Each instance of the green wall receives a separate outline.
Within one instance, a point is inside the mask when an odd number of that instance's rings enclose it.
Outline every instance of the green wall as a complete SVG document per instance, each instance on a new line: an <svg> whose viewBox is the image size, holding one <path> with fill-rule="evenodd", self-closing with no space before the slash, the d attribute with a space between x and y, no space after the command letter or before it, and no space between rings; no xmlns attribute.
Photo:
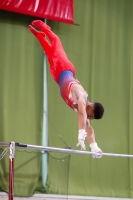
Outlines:
<svg viewBox="0 0 133 200"><path fill-rule="evenodd" d="M3 11L0 10L0 141L5 142L15 141L16 142L24 143L41 145L42 129L42 117L43 109L42 111L43 71L43 53L41 47L32 35L28 29L28 26L34 18L28 17L27 16ZM26 151L22 151L20 152L16 151L15 160L15 192L14 190L15 195L32 195L35 190L35 188L39 187L40 182L39 181L41 169L41 155L35 152L30 153ZM8 191L8 153L0 163L0 186L1 190ZM0 153L3 151L0 149Z"/></svg>

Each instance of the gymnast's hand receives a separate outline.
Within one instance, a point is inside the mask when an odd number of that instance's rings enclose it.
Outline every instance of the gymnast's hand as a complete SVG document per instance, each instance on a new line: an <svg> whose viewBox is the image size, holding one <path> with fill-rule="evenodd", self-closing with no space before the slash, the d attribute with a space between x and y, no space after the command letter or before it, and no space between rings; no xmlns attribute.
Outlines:
<svg viewBox="0 0 133 200"><path fill-rule="evenodd" d="M91 144L90 143L91 152L93 152L97 154L92 154L93 158L101 158L102 156L103 151L102 153L102 151L98 146L96 142L95 142Z"/></svg>
<svg viewBox="0 0 133 200"><path fill-rule="evenodd" d="M86 147L84 143L85 138L87 135L86 131L83 129L81 129L77 132L79 132L78 137L78 142L77 146L81 146L81 150L84 150L82 151L86 150Z"/></svg>

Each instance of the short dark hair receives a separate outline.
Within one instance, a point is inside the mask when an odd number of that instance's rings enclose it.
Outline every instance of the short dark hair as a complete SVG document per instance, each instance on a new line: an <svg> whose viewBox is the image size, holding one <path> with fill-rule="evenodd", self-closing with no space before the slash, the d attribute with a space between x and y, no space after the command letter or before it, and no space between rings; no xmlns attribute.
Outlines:
<svg viewBox="0 0 133 200"><path fill-rule="evenodd" d="M97 102L94 102L94 118L97 119L101 119L104 113L104 108L102 104Z"/></svg>

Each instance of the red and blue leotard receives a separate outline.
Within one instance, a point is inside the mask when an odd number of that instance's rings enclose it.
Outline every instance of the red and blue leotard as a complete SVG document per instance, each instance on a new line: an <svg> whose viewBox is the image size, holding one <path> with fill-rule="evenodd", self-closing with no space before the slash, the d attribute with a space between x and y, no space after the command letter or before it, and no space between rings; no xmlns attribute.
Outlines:
<svg viewBox="0 0 133 200"><path fill-rule="evenodd" d="M74 76L72 72L68 70L66 70L62 72L59 77L58 82L60 89L60 93L62 97L68 106L72 108L73 110L77 112L78 110L72 106L75 104L76 104L72 98L71 93L71 88L73 84L79 84L79 82L78 81L74 79Z"/></svg>

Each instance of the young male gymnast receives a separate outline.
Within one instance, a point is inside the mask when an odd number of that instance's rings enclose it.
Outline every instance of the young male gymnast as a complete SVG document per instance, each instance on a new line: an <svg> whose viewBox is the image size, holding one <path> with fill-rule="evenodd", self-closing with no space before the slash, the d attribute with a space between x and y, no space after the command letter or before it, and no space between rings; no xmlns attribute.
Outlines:
<svg viewBox="0 0 133 200"><path fill-rule="evenodd" d="M88 100L88 95L78 80L75 79L75 69L72 63L69 61L60 41L59 37L52 32L50 27L40 20L36 20L32 22L33 27L30 24L29 27L30 31L36 36L43 48L44 52L45 52L49 62L50 66L50 71L53 78L59 86L60 88L60 93L62 97L68 106L78 113L78 142L77 146L81 145L81 150L86 150L86 149L84 142L86 137L92 152L94 152L93 157L96 158L101 158L102 156L102 151L98 146L95 140L95 136L94 131L90 124L89 120L96 119L101 119L103 115L104 111L104 107L100 103L94 102L93 103ZM38 28L42 31L37 31L33 26L34 26ZM46 35L49 38L50 42L46 39Z"/></svg>

